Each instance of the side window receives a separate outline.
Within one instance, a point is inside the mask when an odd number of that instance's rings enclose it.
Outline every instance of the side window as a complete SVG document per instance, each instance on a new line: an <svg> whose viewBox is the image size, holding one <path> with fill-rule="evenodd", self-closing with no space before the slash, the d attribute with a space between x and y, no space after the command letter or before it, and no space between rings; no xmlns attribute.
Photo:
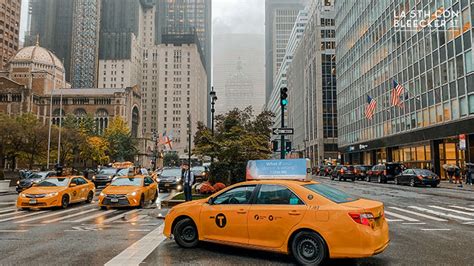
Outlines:
<svg viewBox="0 0 474 266"><path fill-rule="evenodd" d="M145 184L152 184L153 182L151 178L147 176L146 178L145 176L145 181L144 179Z"/></svg>
<svg viewBox="0 0 474 266"><path fill-rule="evenodd" d="M259 192L257 196L256 204L261 204L284 205L300 205L304 204L292 191L287 188L283 186L277 185L262 185Z"/></svg>
<svg viewBox="0 0 474 266"><path fill-rule="evenodd" d="M77 181L77 178L73 178L70 183L70 184L74 184L79 185Z"/></svg>
<svg viewBox="0 0 474 266"><path fill-rule="evenodd" d="M214 199L213 204L248 204L253 191L255 189L255 185L251 186L242 186L234 188L219 195L215 198Z"/></svg>
<svg viewBox="0 0 474 266"><path fill-rule="evenodd" d="M77 185L82 185L87 184L87 180L86 182L83 178L76 178L76 181Z"/></svg>

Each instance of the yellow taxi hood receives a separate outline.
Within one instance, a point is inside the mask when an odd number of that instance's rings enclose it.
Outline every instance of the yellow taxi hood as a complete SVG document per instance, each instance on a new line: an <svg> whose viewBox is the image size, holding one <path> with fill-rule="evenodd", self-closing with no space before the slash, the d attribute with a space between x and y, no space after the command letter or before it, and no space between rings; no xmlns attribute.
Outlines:
<svg viewBox="0 0 474 266"><path fill-rule="evenodd" d="M133 186L106 186L108 187L104 188L102 192L105 194L126 194L134 192L139 192L141 189L141 187Z"/></svg>
<svg viewBox="0 0 474 266"><path fill-rule="evenodd" d="M22 192L22 193L29 194L42 194L55 192L59 192L67 189L67 187L56 187L50 186L52 187L32 187Z"/></svg>
<svg viewBox="0 0 474 266"><path fill-rule="evenodd" d="M383 203L378 201L371 200L365 199L358 199L358 200L341 204L343 206L356 208L354 209L362 209L367 212L371 212L374 216L374 217L378 217L382 215L383 213Z"/></svg>
<svg viewBox="0 0 474 266"><path fill-rule="evenodd" d="M201 205L207 202L209 200L206 198L204 199L194 200L186 202L176 205L176 207L182 208L180 207L186 208L191 206L200 205Z"/></svg>

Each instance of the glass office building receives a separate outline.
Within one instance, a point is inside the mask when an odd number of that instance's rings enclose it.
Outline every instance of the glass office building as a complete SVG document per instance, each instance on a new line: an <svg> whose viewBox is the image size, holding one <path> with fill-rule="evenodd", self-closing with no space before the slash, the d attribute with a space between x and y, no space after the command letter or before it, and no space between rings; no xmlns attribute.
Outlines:
<svg viewBox="0 0 474 266"><path fill-rule="evenodd" d="M338 86L337 90L339 135L338 142L343 161L355 164L373 164L390 161L400 161L409 166L432 169L444 177L443 164L451 163L463 166L465 161L474 161L474 65L472 41L473 37L474 4L467 0L393 0L381 1L360 0L356 1L336 1L336 22L337 78ZM405 87L400 106L391 106L391 93L394 80ZM368 95L378 101L373 119L367 119L364 114Z"/></svg>

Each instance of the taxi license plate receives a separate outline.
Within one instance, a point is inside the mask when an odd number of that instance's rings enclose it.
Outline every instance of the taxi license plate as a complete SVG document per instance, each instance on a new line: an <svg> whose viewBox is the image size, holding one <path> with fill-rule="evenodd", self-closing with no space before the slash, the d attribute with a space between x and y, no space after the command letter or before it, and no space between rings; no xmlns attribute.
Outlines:
<svg viewBox="0 0 474 266"><path fill-rule="evenodd" d="M31 199L29 202L29 204L36 204L37 202L37 200L35 199Z"/></svg>
<svg viewBox="0 0 474 266"><path fill-rule="evenodd" d="M112 204L113 203L116 203L120 200L116 199L111 199Z"/></svg>

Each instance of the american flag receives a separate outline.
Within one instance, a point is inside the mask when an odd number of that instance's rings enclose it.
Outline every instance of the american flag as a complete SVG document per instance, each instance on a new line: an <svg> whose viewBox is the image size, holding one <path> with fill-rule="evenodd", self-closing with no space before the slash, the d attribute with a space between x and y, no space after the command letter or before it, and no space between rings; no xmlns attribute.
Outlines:
<svg viewBox="0 0 474 266"><path fill-rule="evenodd" d="M394 106L401 106L403 105L399 97L405 93L405 88L394 80L393 81L393 86L391 96L391 105Z"/></svg>
<svg viewBox="0 0 474 266"><path fill-rule="evenodd" d="M370 120L372 119L376 108L377 103L376 100L369 96L367 96L367 105L365 109L365 117Z"/></svg>

